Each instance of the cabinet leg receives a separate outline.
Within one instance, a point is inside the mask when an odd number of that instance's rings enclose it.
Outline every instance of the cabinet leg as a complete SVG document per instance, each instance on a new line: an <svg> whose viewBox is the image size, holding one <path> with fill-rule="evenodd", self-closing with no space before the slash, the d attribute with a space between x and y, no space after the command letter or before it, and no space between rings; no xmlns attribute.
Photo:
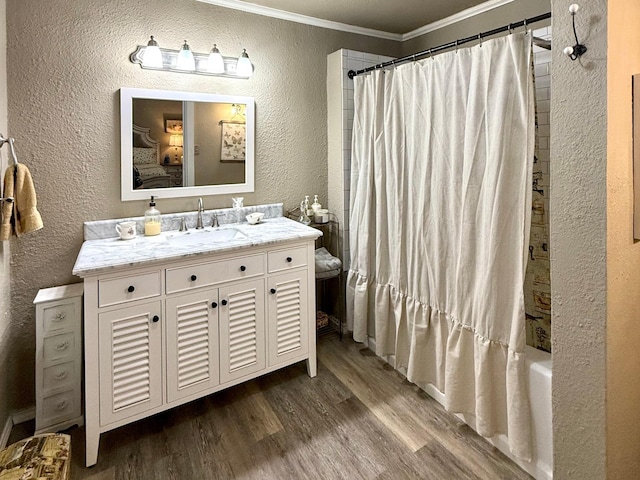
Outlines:
<svg viewBox="0 0 640 480"><path fill-rule="evenodd" d="M307 358L306 362L308 375L312 378L316 376L317 374L317 361L316 356L314 353L313 355Z"/></svg>
<svg viewBox="0 0 640 480"><path fill-rule="evenodd" d="M85 440L86 458L86 467L91 467L97 463L98 451L99 447L100 433L98 429L94 429L87 426L85 429L86 441Z"/></svg>

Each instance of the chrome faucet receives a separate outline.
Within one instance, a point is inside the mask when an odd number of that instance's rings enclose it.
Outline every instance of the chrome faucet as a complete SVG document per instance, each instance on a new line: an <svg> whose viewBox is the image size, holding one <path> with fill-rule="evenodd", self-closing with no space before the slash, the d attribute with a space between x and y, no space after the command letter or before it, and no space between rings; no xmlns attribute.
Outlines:
<svg viewBox="0 0 640 480"><path fill-rule="evenodd" d="M197 220L196 229L203 229L203 221L202 214L204 210L202 198L198 198L198 203Z"/></svg>

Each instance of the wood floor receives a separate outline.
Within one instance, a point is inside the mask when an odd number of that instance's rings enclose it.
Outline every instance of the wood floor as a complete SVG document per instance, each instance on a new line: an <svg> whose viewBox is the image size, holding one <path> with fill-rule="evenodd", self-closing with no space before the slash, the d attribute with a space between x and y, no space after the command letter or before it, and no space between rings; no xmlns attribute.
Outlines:
<svg viewBox="0 0 640 480"><path fill-rule="evenodd" d="M531 478L468 427L375 356L372 351L346 338L341 342L334 336L320 338L318 346L318 376L310 380L302 363L102 435L97 466L84 468L84 429L71 429L73 458L72 479L107 480L138 479L142 480L277 479L526 479Z"/></svg>

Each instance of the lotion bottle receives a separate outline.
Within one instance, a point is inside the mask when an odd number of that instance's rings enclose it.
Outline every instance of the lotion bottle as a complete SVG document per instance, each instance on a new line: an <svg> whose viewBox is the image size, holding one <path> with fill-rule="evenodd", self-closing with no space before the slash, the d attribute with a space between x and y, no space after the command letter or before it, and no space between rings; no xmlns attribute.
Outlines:
<svg viewBox="0 0 640 480"><path fill-rule="evenodd" d="M155 206L154 196L151 196L151 201L149 205L149 209L145 210L144 228L145 236L150 236L159 235L161 231L161 213Z"/></svg>
<svg viewBox="0 0 640 480"><path fill-rule="evenodd" d="M318 195L314 195L314 201L311 206L314 216L317 212L317 211L321 209L322 207L318 200Z"/></svg>

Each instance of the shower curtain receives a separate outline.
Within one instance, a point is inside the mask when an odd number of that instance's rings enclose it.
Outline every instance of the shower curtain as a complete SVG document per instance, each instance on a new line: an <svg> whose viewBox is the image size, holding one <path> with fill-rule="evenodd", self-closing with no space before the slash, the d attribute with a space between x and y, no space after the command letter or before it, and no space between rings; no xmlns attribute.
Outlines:
<svg viewBox="0 0 640 480"><path fill-rule="evenodd" d="M353 127L350 238L351 262L348 278L348 321L356 341L365 342L373 332L377 355L395 355L396 368L406 369L407 379L419 385L432 384L445 394L448 411L475 415L476 429L483 437L506 432L512 452L521 459L530 459L530 417L524 368L525 322L523 290L529 236L532 168L535 131L530 34L519 33L391 69L355 77L355 110Z"/></svg>

